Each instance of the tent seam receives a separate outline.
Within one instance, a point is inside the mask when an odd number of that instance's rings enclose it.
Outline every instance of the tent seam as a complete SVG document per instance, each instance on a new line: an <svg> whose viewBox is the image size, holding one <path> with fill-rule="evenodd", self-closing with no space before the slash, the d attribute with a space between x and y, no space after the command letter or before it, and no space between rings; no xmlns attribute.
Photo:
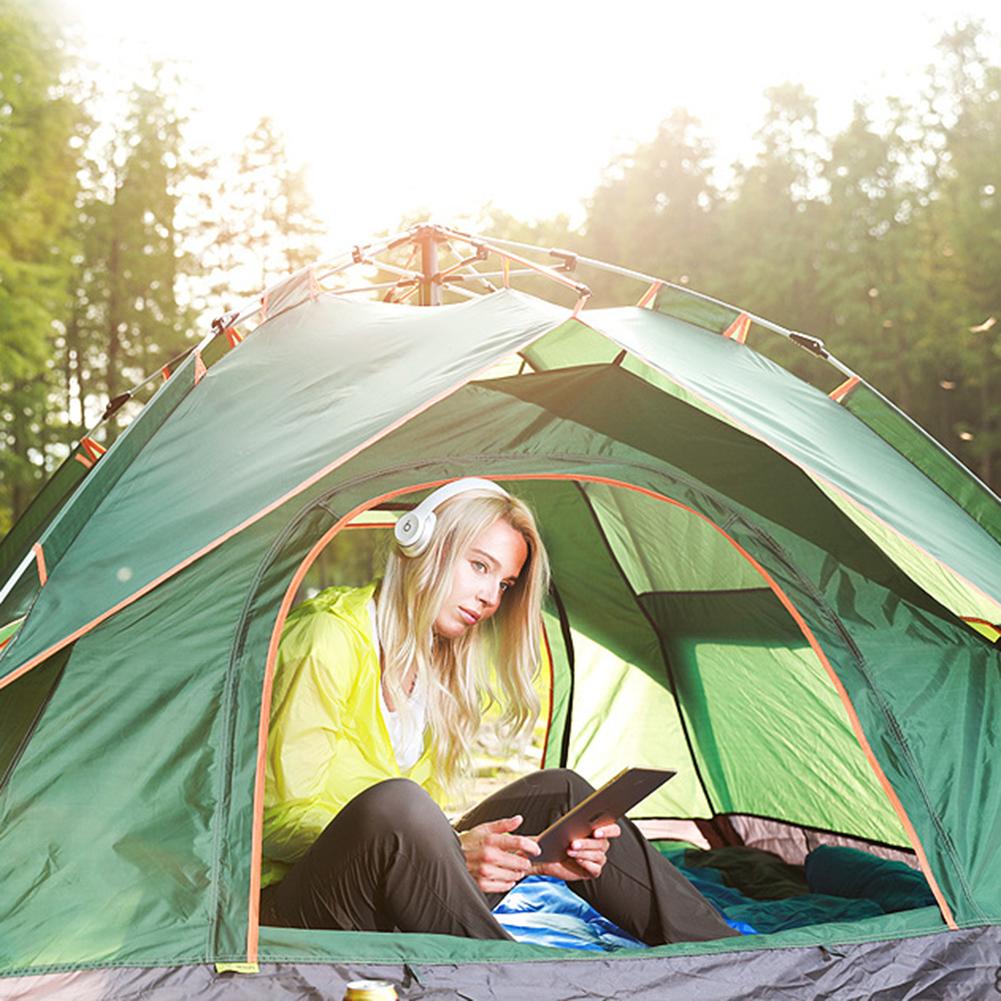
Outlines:
<svg viewBox="0 0 1001 1001"><path fill-rule="evenodd" d="M569 676L569 688L566 700L566 707L563 720L558 759L561 768L567 766L573 717L573 706L576 690L576 652L573 642L572 631L563 601L557 586L551 584L553 601L557 608L557 616L567 664L567 672ZM554 662L551 657L551 674L553 681L553 691L555 696L555 671L552 666Z"/></svg>

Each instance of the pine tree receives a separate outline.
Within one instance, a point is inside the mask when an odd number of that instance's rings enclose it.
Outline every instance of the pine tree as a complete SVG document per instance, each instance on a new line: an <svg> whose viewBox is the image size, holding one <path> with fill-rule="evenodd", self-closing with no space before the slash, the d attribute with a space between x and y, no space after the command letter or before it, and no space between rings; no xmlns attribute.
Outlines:
<svg viewBox="0 0 1001 1001"><path fill-rule="evenodd" d="M829 208L825 217L824 240L816 291L830 315L829 347L906 410L914 410L927 396L927 380L936 378L933 347L929 343L929 291L921 273L928 248L920 220L915 218L922 192L908 178L914 153L897 127L884 136L876 128L865 105L857 102L851 123L834 140L824 174L829 191Z"/></svg>
<svg viewBox="0 0 1001 1001"><path fill-rule="evenodd" d="M720 213L716 294L792 329L805 330L823 336L829 325L829 316L816 297L824 219L826 214L824 172L828 150L817 124L816 101L799 85L785 84L766 91L769 104L764 121L754 136L758 151L752 162L736 165L731 194ZM799 353L791 353L790 360L798 360Z"/></svg>
<svg viewBox="0 0 1001 1001"><path fill-rule="evenodd" d="M208 221L202 240L204 266L210 277L208 297L219 304L220 313L241 299L251 297L288 274L320 258L319 241L326 229L314 211L305 168L291 164L282 133L268 117L261 118L239 151L228 157L220 157L207 181L214 194L204 200Z"/></svg>
<svg viewBox="0 0 1001 1001"><path fill-rule="evenodd" d="M63 83L67 60L56 23L43 8L8 0L0 0L0 400L0 533L21 513L44 479L53 438L58 432L62 417L51 399L59 388L52 357L67 315L66 301L71 272L72 241L69 237L84 116Z"/></svg>
<svg viewBox="0 0 1001 1001"><path fill-rule="evenodd" d="M957 280L951 283L951 323L940 333L955 367L950 446L958 450L986 481L1001 481L1001 168L1001 67L990 65L983 52L983 26L970 22L945 35L939 46L945 57L944 69L933 82L933 92L943 111L939 132L941 153L936 174L938 199L934 209L941 221L942 249Z"/></svg>
<svg viewBox="0 0 1001 1001"><path fill-rule="evenodd" d="M661 124L654 138L615 160L607 169L589 204L584 243L591 256L624 263L636 270L660 276L671 281L703 288L710 284L711 264L717 233L715 223L719 194L712 178L714 150L697 119L679 109ZM596 296L622 284L607 276L594 281ZM639 295L633 284L622 290Z"/></svg>
<svg viewBox="0 0 1001 1001"><path fill-rule="evenodd" d="M165 67L156 66L149 81L134 85L127 97L129 110L123 126L93 155L79 211L79 229L82 251L67 342L66 366L74 372L79 397L72 411L81 415L82 424L90 423L107 401L158 368L183 348L190 338L194 321L193 311L179 299L179 282L195 266L185 249L188 233L178 217L183 189L191 171L184 139L184 120L177 109L179 84Z"/></svg>

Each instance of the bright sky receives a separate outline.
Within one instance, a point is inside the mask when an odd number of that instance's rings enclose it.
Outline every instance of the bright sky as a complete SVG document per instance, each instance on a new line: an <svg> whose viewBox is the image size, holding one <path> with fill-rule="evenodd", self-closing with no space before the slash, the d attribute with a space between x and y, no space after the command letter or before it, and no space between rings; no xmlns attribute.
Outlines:
<svg viewBox="0 0 1001 1001"><path fill-rule="evenodd" d="M293 160L307 163L318 210L329 226L331 251L353 244L420 211L442 222L456 222L489 202L528 220L567 211L574 219L611 158L653 135L659 122L680 105L699 117L719 148L722 164L747 154L765 108L764 88L786 81L801 83L820 100L821 126L828 133L847 123L853 100L914 92L942 31L966 14L981 18L995 35L1001 34L1001 5L995 0L845 0L817 5L783 0L688 2L506 0L500 4L382 0L364 4L330 0L245 0L64 0L81 24L91 52L109 72L130 81L153 59L169 58L185 64L198 103L197 138L220 149L236 145L264 113L284 130Z"/></svg>

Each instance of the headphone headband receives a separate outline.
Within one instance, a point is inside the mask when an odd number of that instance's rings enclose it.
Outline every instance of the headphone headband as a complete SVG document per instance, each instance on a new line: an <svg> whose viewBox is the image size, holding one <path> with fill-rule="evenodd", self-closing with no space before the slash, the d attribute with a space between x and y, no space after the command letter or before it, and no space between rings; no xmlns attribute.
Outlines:
<svg viewBox="0 0 1001 1001"><path fill-rule="evenodd" d="M436 521L435 510L446 501L462 493L477 490L489 492L501 497L510 497L507 491L492 481L476 477L465 477L446 484L434 491L412 510L397 521L394 530L394 535L402 554L408 557L420 556L427 548L430 543Z"/></svg>

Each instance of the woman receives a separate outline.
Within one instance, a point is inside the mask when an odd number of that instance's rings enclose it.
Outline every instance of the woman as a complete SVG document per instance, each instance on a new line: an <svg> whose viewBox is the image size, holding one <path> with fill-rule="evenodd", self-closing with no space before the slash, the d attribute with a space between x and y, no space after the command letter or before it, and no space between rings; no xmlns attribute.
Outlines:
<svg viewBox="0 0 1001 1001"><path fill-rule="evenodd" d="M513 783L472 810L452 830L438 804L468 771L484 705L493 698L487 669L492 661L503 712L501 723L512 740L531 728L539 708L532 684L541 646L541 602L549 582L546 554L529 508L491 481L469 478L443 486L396 524L396 544L381 585L328 589L291 612L283 632L275 678L266 778L262 923L301 927L447 933L482 938L509 938L490 911L500 897L531 872L557 876L618 925L650 944L734 935L711 906L628 823L607 825L571 845L563 861L533 864L538 848L532 838L592 790L580 777L566 770L544 770Z"/></svg>

